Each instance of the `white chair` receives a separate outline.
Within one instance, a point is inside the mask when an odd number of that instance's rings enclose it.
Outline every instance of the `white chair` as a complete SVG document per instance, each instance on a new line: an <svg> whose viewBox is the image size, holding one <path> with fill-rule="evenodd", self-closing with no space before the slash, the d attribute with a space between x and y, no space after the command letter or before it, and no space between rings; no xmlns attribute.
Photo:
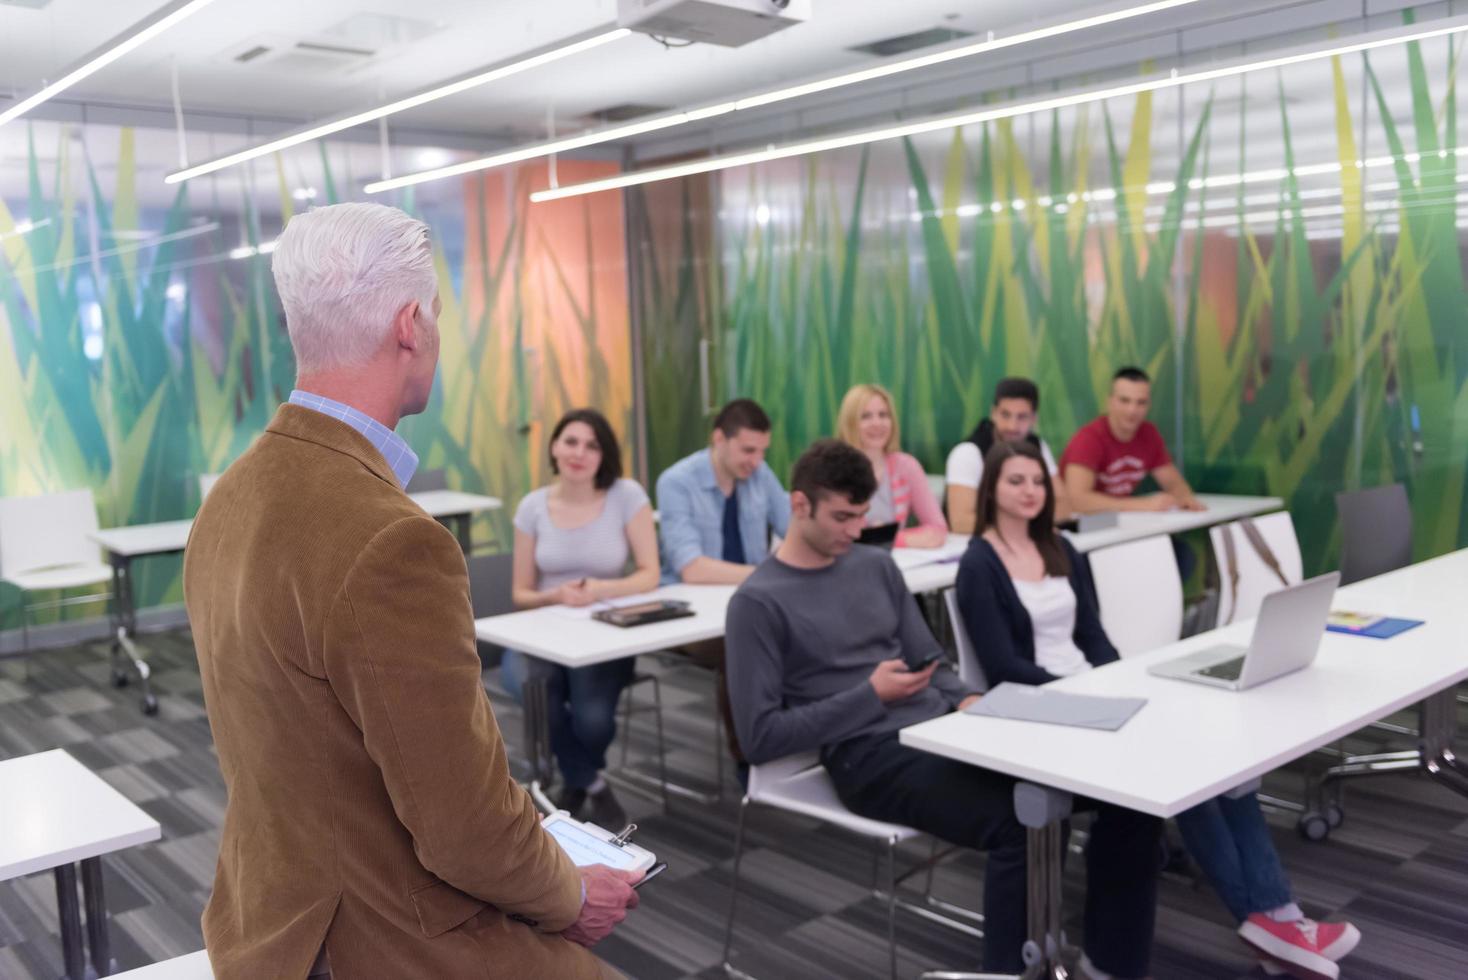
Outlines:
<svg viewBox="0 0 1468 980"><path fill-rule="evenodd" d="M33 602L27 600L32 593L61 591L111 583L113 569L101 560L99 546L87 536L98 530L98 518L91 490L87 489L42 495L0 498L0 581L20 590L22 653L29 678L29 625L31 610L55 608L112 599L112 591Z"/></svg>
<svg viewBox="0 0 1468 980"><path fill-rule="evenodd" d="M1220 578L1218 626L1255 618L1264 599L1268 594L1303 580L1302 556L1291 516L1286 510L1217 526L1210 529L1210 538ZM1250 526L1263 547L1259 547L1250 533Z"/></svg>
<svg viewBox="0 0 1468 980"><path fill-rule="evenodd" d="M212 473L198 475L198 479L201 501L207 497L215 484L222 474Z"/></svg>
<svg viewBox="0 0 1468 980"><path fill-rule="evenodd" d="M987 691L990 686L978 658L959 608L956 590L951 588L944 591L944 599L956 647L958 662L958 674L966 689L981 692Z"/></svg>
<svg viewBox="0 0 1468 980"><path fill-rule="evenodd" d="M925 475L931 491L941 508L945 505L946 483L946 475L929 473Z"/></svg>
<svg viewBox="0 0 1468 980"><path fill-rule="evenodd" d="M213 980L214 976L206 951L200 951L138 968L114 976L114 980Z"/></svg>
<svg viewBox="0 0 1468 980"><path fill-rule="evenodd" d="M919 832L909 827L863 818L853 813L842 804L816 752L804 752L760 765L752 765L749 770L747 791L741 802L737 830L732 882L723 953L723 965L728 976L747 977L730 964L730 958L739 882L739 875L746 815L751 804L759 804L818 819L863 837L886 844L888 854L888 887L885 895L888 906L888 934L891 977L897 978L897 953L895 932L897 867L897 845L918 836Z"/></svg>
<svg viewBox="0 0 1468 980"><path fill-rule="evenodd" d="M1097 591L1102 624L1108 637L1122 658L1175 643L1180 638L1183 621L1183 588L1170 538L1165 534L1093 551L1088 555Z"/></svg>

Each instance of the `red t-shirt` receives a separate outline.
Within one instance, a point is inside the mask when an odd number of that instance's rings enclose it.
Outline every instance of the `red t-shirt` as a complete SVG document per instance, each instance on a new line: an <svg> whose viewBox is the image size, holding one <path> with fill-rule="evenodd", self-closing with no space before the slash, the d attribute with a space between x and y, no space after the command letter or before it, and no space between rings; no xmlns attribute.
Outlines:
<svg viewBox="0 0 1468 980"><path fill-rule="evenodd" d="M1077 431L1065 449L1059 464L1062 475L1070 463L1082 465L1096 472L1096 489L1109 495L1121 497L1130 496L1138 485L1151 471L1171 463L1172 459L1156 426L1149 421L1143 421L1131 442L1121 442L1112 434L1106 416L1101 416Z"/></svg>

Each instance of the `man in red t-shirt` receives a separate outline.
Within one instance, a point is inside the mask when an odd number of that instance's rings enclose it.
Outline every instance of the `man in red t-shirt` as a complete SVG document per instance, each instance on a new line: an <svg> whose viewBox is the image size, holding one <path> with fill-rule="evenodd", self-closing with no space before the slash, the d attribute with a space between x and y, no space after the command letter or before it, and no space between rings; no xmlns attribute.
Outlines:
<svg viewBox="0 0 1468 980"><path fill-rule="evenodd" d="M1106 413L1078 430L1065 449L1059 465L1072 508L1077 514L1110 511L1162 511L1175 508L1205 510L1172 460L1158 428L1146 418L1150 405L1150 380L1145 372L1135 367L1123 367L1113 377ZM1143 496L1133 496L1134 488L1150 473L1163 491Z"/></svg>

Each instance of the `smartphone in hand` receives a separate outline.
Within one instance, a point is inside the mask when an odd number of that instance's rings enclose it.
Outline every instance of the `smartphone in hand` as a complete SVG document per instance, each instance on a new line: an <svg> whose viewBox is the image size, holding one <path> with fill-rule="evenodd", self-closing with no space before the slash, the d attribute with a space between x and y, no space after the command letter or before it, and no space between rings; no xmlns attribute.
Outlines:
<svg viewBox="0 0 1468 980"><path fill-rule="evenodd" d="M925 670L932 664L939 659L940 655L937 651L931 651L917 658L904 658L906 662L909 672L917 673Z"/></svg>

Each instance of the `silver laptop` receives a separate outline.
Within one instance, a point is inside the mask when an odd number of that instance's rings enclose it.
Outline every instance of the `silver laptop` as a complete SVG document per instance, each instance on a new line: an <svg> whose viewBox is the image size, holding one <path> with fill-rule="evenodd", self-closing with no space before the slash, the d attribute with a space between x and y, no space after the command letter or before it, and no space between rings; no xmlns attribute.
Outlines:
<svg viewBox="0 0 1468 980"><path fill-rule="evenodd" d="M1220 645L1152 666L1149 673L1159 676L1186 680L1236 690L1248 689L1308 666L1315 658L1324 633L1332 599L1339 581L1339 572L1331 572L1267 595L1263 601L1249 647Z"/></svg>

